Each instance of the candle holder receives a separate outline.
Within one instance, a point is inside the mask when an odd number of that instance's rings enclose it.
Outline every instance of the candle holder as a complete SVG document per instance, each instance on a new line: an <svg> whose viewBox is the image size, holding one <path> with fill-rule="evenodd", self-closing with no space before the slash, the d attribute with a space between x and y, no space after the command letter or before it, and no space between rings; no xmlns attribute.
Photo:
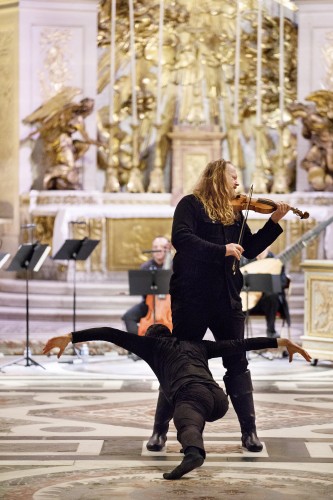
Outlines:
<svg viewBox="0 0 333 500"><path fill-rule="evenodd" d="M155 153L154 166L152 171L150 175L150 180L148 188L148 192L163 193L165 192L164 179L162 165L161 142L161 123L156 123L155 126L156 132Z"/></svg>
<svg viewBox="0 0 333 500"><path fill-rule="evenodd" d="M269 165L264 165L264 157L266 153L266 150L263 138L264 130L263 125L256 125L255 129L256 143L256 167L253 176L252 182L254 186L254 192L259 193L267 193L267 179L265 173L265 167Z"/></svg>
<svg viewBox="0 0 333 500"><path fill-rule="evenodd" d="M128 192L137 193L145 192L142 181L142 176L139 167L139 147L138 143L139 139L138 132L139 125L137 123L132 125L132 131L133 129L132 138L132 143L133 147L132 154L132 166L130 172L129 179L126 187Z"/></svg>
<svg viewBox="0 0 333 500"><path fill-rule="evenodd" d="M240 132L240 127L238 123L233 123L230 127L228 133L228 140L230 159L235 168L237 172L238 181L239 185L237 189L238 192L243 192L244 188L241 170L239 166L242 162L241 155Z"/></svg>
<svg viewBox="0 0 333 500"><path fill-rule="evenodd" d="M119 164L118 157L114 155L114 149L115 151L114 145L115 139L114 134L114 130L116 123L109 123L109 144L108 161L108 165L106 171L106 177L105 181L104 192L120 192L120 184L118 178L118 170Z"/></svg>
<svg viewBox="0 0 333 500"><path fill-rule="evenodd" d="M272 192L281 194L288 193L289 191L287 183L287 179L286 166L284 160L284 132L286 125L285 123L281 122L279 126L279 141L278 154L276 164L274 171L274 178L272 188Z"/></svg>

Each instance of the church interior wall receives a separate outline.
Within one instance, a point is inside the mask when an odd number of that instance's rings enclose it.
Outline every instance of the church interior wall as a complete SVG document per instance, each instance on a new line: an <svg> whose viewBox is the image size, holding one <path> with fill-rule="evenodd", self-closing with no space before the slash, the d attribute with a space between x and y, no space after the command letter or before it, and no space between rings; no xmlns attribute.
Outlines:
<svg viewBox="0 0 333 500"><path fill-rule="evenodd" d="M91 227L99 233L103 242L99 256L103 262L92 266L100 271L123 269L125 264L113 254L107 241L112 227L119 228L123 219L123 230L117 229L117 244L122 233L123 248L128 248L128 255L132 255L139 250L138 242L128 238L128 221L131 217L140 219L140 229L144 228L145 238L140 246L144 248L156 230L154 218L161 215L161 205L168 213L162 213L162 219L166 221L166 233L170 233L168 226L174 210L175 198L171 191L177 187L177 197L184 195L190 184L191 173L201 171L197 161L187 166L185 158L205 158L205 162L221 153L231 152L230 145L223 137L224 129L218 132L221 136L200 152L201 143L198 138L192 152L180 141L180 148L176 150L171 148L163 175L167 193L130 193L122 188L119 193L105 193L105 171L97 165L96 146L92 145L81 160L82 189L74 192L46 191L40 190L37 195L31 188L35 167L31 155L32 147L31 140L23 141L33 130L32 126L22 124L22 120L44 103L60 87L65 86L80 88L80 97L89 97L95 101L94 111L84 120L89 137L97 138L98 111L109 102L109 90L107 86L100 93L99 88L98 60L101 55L101 48L97 46L99 2L92 0L63 1L22 0L18 3L7 0L0 12L4 46L0 60L8 75L1 97L4 110L0 117L1 134L10 139L0 144L1 177L0 190L3 216L9 217L10 224L5 220L0 226L1 235L7 248L13 252L26 236L20 229L20 224L37 223L36 235L52 244L55 238L53 231L57 218L61 219L65 212L67 222L79 217L91 222ZM309 93L329 84L327 80L332 74L329 65L329 43L333 21L333 5L326 1L313 2L302 0L296 2L299 8L297 19L299 29L297 98L303 101ZM301 168L300 163L310 144L302 136L298 122L296 192L280 194L270 193L271 199L291 201L305 211L310 200L311 214L317 222L330 214L331 193L310 192L306 172ZM291 243L300 236L293 231L292 215L288 220L286 242ZM325 256L325 243L321 237L315 256ZM168 138L174 149L178 139L170 133ZM250 219L256 224L262 220L251 214ZM128 215L122 218L120 214L126 205ZM181 159L179 165L172 162L172 157ZM195 134L190 132L187 138L188 144ZM143 258L138 253L132 264ZM302 222L302 233L307 229L306 223ZM67 237L73 228L66 227ZM276 5L273 15L279 14ZM146 151L154 149L151 143ZM186 190L182 190L185 178ZM80 194L87 200L82 202ZM326 60L322 50L326 50ZM293 22L294 17L288 14ZM182 97L185 103L185 92Z"/></svg>

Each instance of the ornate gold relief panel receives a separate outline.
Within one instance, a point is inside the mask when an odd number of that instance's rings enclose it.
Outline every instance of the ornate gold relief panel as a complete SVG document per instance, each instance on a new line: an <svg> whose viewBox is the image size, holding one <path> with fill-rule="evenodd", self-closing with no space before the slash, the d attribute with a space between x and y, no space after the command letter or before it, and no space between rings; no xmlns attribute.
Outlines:
<svg viewBox="0 0 333 500"><path fill-rule="evenodd" d="M171 234L172 218L168 219L164 218L133 218L129 219L106 219L107 246L107 271L135 269L139 267L145 261L152 257L141 252L146 249L151 249L152 241L156 236L161 235L171 238Z"/></svg>
<svg viewBox="0 0 333 500"><path fill-rule="evenodd" d="M308 335L315 337L326 337L333 338L333 309L331 305L333 294L333 275L327 276L327 277L320 274L314 274L309 277L307 284L308 288L309 306L309 328Z"/></svg>
<svg viewBox="0 0 333 500"><path fill-rule="evenodd" d="M89 270L93 272L101 272L104 268L102 258L102 250L104 246L104 234L105 218L90 219L80 218L80 222L85 222L85 224L73 225L72 234L68 236L75 239L92 238L101 242L96 246L91 255L86 261L78 261L76 265L78 271L84 271ZM33 222L36 226L34 233L35 239L44 244L48 244L52 247L55 216L33 216ZM30 233L26 229L22 235L22 240L25 244L30 241Z"/></svg>
<svg viewBox="0 0 333 500"><path fill-rule="evenodd" d="M194 185L198 180L200 175L206 166L209 161L209 155L204 153L185 153L183 173L183 193L187 194L193 191Z"/></svg>
<svg viewBox="0 0 333 500"><path fill-rule="evenodd" d="M33 216L33 222L36 226L35 231L35 238L41 243L50 245L52 248L53 231L54 227L55 217L53 216ZM29 235L28 230L25 230L23 236L24 243L29 241Z"/></svg>
<svg viewBox="0 0 333 500"><path fill-rule="evenodd" d="M187 126L175 126L172 133L168 134L172 141L172 147L173 151L172 160L172 204L176 205L182 196L191 192L200 175L208 163L213 160L220 157L221 153L221 142L225 136L219 131L218 127L208 126L201 128L192 129Z"/></svg>

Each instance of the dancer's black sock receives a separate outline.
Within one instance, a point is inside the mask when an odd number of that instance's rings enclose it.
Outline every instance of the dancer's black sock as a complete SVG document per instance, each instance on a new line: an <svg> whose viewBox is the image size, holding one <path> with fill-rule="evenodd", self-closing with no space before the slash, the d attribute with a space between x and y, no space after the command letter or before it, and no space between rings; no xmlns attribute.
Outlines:
<svg viewBox="0 0 333 500"><path fill-rule="evenodd" d="M185 452L185 456L181 463L173 470L169 473L164 473L163 475L164 479L175 480L180 479L184 475L193 470L201 466L204 462L204 458L202 454L200 449L196 447L188 447Z"/></svg>

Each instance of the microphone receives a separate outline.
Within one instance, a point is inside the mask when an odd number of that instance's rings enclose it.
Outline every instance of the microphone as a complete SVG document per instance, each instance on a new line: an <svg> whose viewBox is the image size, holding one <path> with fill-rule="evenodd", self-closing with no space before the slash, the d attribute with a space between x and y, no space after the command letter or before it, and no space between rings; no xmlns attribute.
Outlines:
<svg viewBox="0 0 333 500"><path fill-rule="evenodd" d="M143 254L154 253L158 253L162 251L160 250L143 250L142 252Z"/></svg>
<svg viewBox="0 0 333 500"><path fill-rule="evenodd" d="M21 225L20 228L23 229L35 228L36 226L36 224L23 224L25 225Z"/></svg>

